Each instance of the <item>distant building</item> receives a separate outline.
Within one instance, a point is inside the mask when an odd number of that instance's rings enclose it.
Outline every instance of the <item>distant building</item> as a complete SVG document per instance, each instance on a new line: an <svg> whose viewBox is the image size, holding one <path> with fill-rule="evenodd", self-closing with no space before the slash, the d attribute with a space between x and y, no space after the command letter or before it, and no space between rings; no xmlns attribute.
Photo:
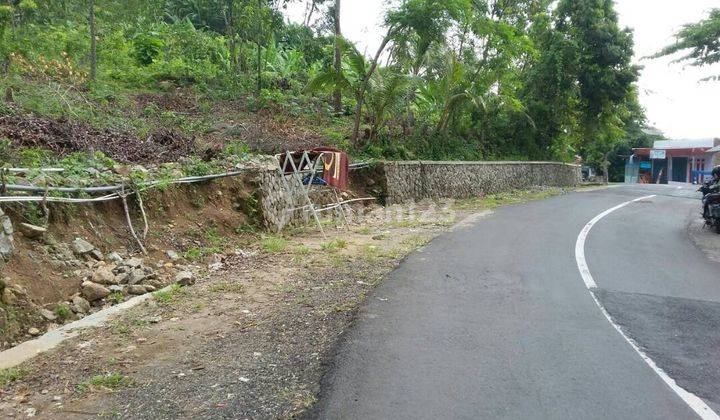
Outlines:
<svg viewBox="0 0 720 420"><path fill-rule="evenodd" d="M626 182L633 183L663 183L672 182L701 183L709 174L714 165L720 165L720 138L713 139L681 140L669 140L655 141L652 148L637 148L632 150L634 154L630 157L626 166Z"/></svg>

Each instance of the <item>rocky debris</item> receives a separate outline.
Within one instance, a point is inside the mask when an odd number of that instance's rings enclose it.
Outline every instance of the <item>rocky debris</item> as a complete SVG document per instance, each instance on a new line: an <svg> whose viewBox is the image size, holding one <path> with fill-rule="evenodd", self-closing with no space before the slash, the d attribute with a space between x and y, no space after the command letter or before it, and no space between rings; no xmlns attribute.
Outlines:
<svg viewBox="0 0 720 420"><path fill-rule="evenodd" d="M76 260L75 255L73 251L70 246L66 243L58 243L53 246L51 253L52 257L57 261L72 265L79 265L79 261Z"/></svg>
<svg viewBox="0 0 720 420"><path fill-rule="evenodd" d="M76 238L72 243L72 248L75 253L76 254L81 256L87 254L91 253L96 248L92 244L81 238Z"/></svg>
<svg viewBox="0 0 720 420"><path fill-rule="evenodd" d="M27 223L20 223L19 228L20 232L26 237L30 239L39 239L43 237L47 231L46 228Z"/></svg>
<svg viewBox="0 0 720 420"><path fill-rule="evenodd" d="M179 284L181 286L187 286L191 285L195 283L195 277L191 272L187 271L182 271L178 273L177 273L175 277L175 283Z"/></svg>
<svg viewBox="0 0 720 420"><path fill-rule="evenodd" d="M110 294L110 290L99 284L89 281L84 281L82 284L82 294L88 301L93 302L102 299L106 297Z"/></svg>
<svg viewBox="0 0 720 420"><path fill-rule="evenodd" d="M81 296L77 295L72 298L72 308L73 312L82 314L86 314L90 312L91 307L89 302Z"/></svg>
<svg viewBox="0 0 720 420"><path fill-rule="evenodd" d="M146 287L142 285L129 285L127 289L128 293L134 295L141 295L147 293L148 291Z"/></svg>
<svg viewBox="0 0 720 420"><path fill-rule="evenodd" d="M117 252L111 252L107 257L108 260L113 262L118 263L122 262L123 260L122 256Z"/></svg>
<svg viewBox="0 0 720 420"><path fill-rule="evenodd" d="M123 266L133 268L138 268L142 266L143 265L143 261L139 258L133 257L123 261Z"/></svg>
<svg viewBox="0 0 720 420"><path fill-rule="evenodd" d="M40 331L38 328L32 327L28 329L28 334L30 334L32 336L36 336L40 335Z"/></svg>
<svg viewBox="0 0 720 420"><path fill-rule="evenodd" d="M8 260L11 258L14 251L13 232L14 234L12 222L9 217L0 209L0 259Z"/></svg>
<svg viewBox="0 0 720 420"><path fill-rule="evenodd" d="M113 271L116 267L114 263L109 265L102 265L94 271L91 277L92 281L99 284L104 285L116 285L120 283L119 279L116 276Z"/></svg>
<svg viewBox="0 0 720 420"><path fill-rule="evenodd" d="M102 252L97 249L93 249L89 254L92 258L98 261L103 261L104 259Z"/></svg>
<svg viewBox="0 0 720 420"><path fill-rule="evenodd" d="M15 305L17 301L17 298L13 292L10 288L4 288L2 294L2 303L9 306L11 305Z"/></svg>
<svg viewBox="0 0 720 420"><path fill-rule="evenodd" d="M137 268L139 269L133 269L128 275L126 279L126 283L129 285L135 285L143 281L146 277L146 275L145 270L141 269Z"/></svg>
<svg viewBox="0 0 720 420"><path fill-rule="evenodd" d="M175 251L171 250L167 250L166 253L167 257L172 261L176 261L180 259L180 258L179 254Z"/></svg>
<svg viewBox="0 0 720 420"><path fill-rule="evenodd" d="M44 318L49 321L53 321L57 320L57 315L53 312L47 309L43 308L42 307L39 311L40 315Z"/></svg>

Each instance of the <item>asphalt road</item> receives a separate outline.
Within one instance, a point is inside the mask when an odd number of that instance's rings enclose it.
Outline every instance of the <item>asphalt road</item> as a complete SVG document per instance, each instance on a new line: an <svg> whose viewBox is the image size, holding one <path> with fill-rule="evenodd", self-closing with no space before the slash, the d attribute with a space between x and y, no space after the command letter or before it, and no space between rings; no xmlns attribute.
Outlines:
<svg viewBox="0 0 720 420"><path fill-rule="evenodd" d="M428 419L432 418L589 419L674 419L697 418L695 412L657 375L604 316L582 282L575 257L575 241L588 220L611 207L642 196L657 194L654 198L629 205L603 218L592 230L585 246L587 262L597 284L596 296L627 335L683 388L703 399L708 406L720 412L720 265L707 259L688 238L687 225L699 213L698 195L691 189L672 186L623 186L603 190L575 193L538 202L502 208L471 225L442 236L409 257L368 300L340 348L324 380L322 392L313 417L333 419Z"/></svg>

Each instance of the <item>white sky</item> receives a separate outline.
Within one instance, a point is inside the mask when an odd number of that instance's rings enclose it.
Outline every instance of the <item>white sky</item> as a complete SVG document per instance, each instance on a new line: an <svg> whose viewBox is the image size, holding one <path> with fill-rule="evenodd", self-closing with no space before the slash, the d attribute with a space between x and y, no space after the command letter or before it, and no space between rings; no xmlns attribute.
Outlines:
<svg viewBox="0 0 720 420"><path fill-rule="evenodd" d="M701 78L713 75L720 75L720 65L699 68L678 63L671 63L672 58L652 59L643 59L673 42L673 35L683 24L694 22L706 17L711 8L720 6L720 0L685 0L681 2L673 0L615 0L621 24L635 30L635 61L644 67L639 81L640 99L647 112L649 124L661 130L670 138L699 138L720 137L720 82L698 82ZM381 20L389 0L343 0L341 11L341 24L344 35L369 55L373 54L383 35ZM291 3L288 14L295 20L302 20L305 4Z"/></svg>

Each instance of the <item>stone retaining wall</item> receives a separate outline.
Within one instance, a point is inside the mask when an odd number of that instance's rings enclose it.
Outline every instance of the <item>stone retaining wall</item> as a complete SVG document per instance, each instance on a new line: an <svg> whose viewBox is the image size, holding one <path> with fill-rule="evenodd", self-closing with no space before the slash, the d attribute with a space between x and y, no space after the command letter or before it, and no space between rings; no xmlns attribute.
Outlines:
<svg viewBox="0 0 720 420"><path fill-rule="evenodd" d="M461 199L532 187L570 187L578 185L580 181L580 166L553 162L445 162L423 161L402 161L400 162L379 162L363 169L351 172L350 179L351 187L355 193L377 197L381 203L388 205L430 199L450 198ZM309 222L307 212L297 211L292 218L288 217L287 209L304 205L306 201L301 192L301 187L297 181L289 180L294 183L292 195L288 196L281 178L275 170L259 173L259 186L261 207L266 226L272 230L279 231L288 224ZM312 196L313 202L327 202L328 197Z"/></svg>
<svg viewBox="0 0 720 420"><path fill-rule="evenodd" d="M442 162L420 161L404 161L402 162L383 162L381 172L385 179L376 183L384 187L382 201L386 204L394 204L429 199L450 198L461 199L532 187L570 187L578 185L580 181L580 166L553 162Z"/></svg>

